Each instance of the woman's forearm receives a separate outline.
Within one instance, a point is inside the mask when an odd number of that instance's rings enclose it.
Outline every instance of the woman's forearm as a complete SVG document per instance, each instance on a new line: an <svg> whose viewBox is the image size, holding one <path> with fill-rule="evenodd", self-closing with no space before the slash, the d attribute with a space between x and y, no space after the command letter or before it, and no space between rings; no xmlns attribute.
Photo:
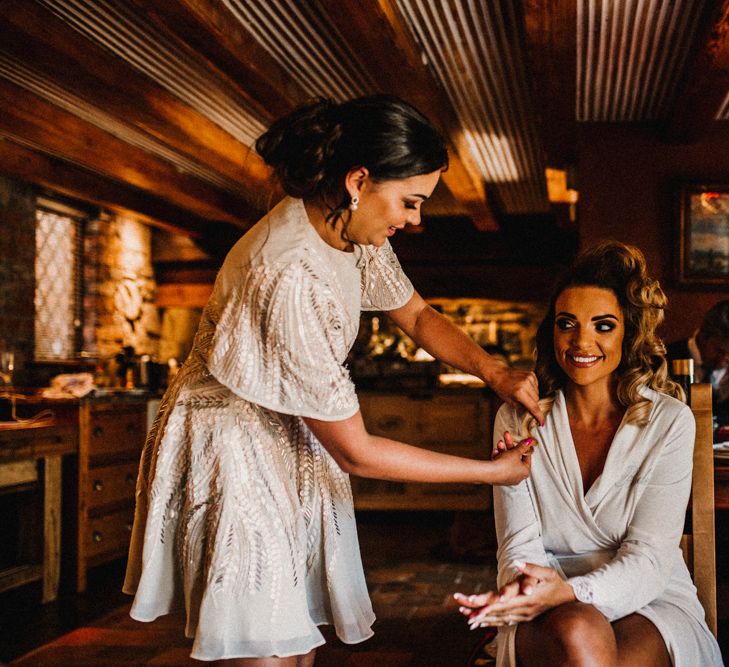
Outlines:
<svg viewBox="0 0 729 667"><path fill-rule="evenodd" d="M418 344L435 357L448 364L479 377L489 383L494 367L504 365L488 354L464 332L444 316L436 311L432 307L428 306L421 311L416 321L413 338Z"/></svg>
<svg viewBox="0 0 729 667"><path fill-rule="evenodd" d="M544 421L544 415L538 404L538 386L536 376L530 372L512 369L505 363L489 355L464 332L442 315L426 304L419 294L415 293L403 307L387 312L391 319L407 334L432 355L442 361L481 378L504 400L512 405L521 404L537 419L541 425Z"/></svg>
<svg viewBox="0 0 729 667"><path fill-rule="evenodd" d="M330 422L307 418L303 419L313 433L344 471L359 476L404 482L490 484L515 484L527 477L530 468L528 453L531 444L525 442L500 455L492 461L465 458L436 452L367 433L360 412L345 420Z"/></svg>
<svg viewBox="0 0 729 667"><path fill-rule="evenodd" d="M357 476L405 482L465 483L472 484L486 484L493 475L494 464L490 461L470 459L436 452L382 437L369 435L370 441L366 451L361 451L349 458L345 464L349 473Z"/></svg>

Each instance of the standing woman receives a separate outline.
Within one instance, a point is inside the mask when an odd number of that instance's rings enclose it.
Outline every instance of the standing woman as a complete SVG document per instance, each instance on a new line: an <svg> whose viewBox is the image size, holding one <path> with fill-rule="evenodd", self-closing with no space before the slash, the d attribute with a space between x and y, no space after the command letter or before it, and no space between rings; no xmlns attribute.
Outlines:
<svg viewBox="0 0 729 667"><path fill-rule="evenodd" d="M317 625L333 623L342 642L355 643L369 638L374 619L361 566L348 473L398 481L512 484L525 478L529 472L528 441L490 461L477 461L428 451L367 433L344 361L357 333L361 309L386 311L396 324L435 357L484 379L506 401L523 405L541 421L535 375L516 371L495 360L422 300L402 271L387 239L408 224L419 225L421 204L430 196L448 159L443 139L417 110L395 97L372 96L337 104L321 99L280 119L257 141L256 148L289 194L229 251L203 315L191 354L165 396L142 456L137 493L137 506L124 591L135 595L131 616L146 622L183 605L187 613L186 635L194 637L193 658L222 661L225 665L305 667L313 665L315 648L324 642Z"/></svg>

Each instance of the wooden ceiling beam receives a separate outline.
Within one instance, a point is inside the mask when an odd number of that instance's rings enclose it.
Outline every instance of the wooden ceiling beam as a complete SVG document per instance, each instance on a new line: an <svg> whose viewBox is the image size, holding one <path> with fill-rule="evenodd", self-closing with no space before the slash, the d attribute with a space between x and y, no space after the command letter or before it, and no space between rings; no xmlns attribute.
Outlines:
<svg viewBox="0 0 729 667"><path fill-rule="evenodd" d="M396 95L413 104L440 128L451 144L450 167L443 175L443 181L454 197L468 212L478 229L492 231L499 228L487 199L484 180L473 161L463 138L459 123L447 98L428 70L399 13L391 0L372 0L368 2L343 3L339 0L318 0L328 17L374 80L380 92Z"/></svg>
<svg viewBox="0 0 729 667"><path fill-rule="evenodd" d="M0 131L14 137L19 137L49 154L53 155L160 197L203 218L222 221L246 228L260 213L242 198L216 188L203 181L178 171L172 164L158 159L48 102L20 87L0 78Z"/></svg>
<svg viewBox="0 0 729 667"><path fill-rule="evenodd" d="M543 147L546 153L547 165L559 168L564 168L574 164L576 159L576 141L577 127L575 110L576 100L576 13L574 0L523 0L524 23L526 31L526 51L528 70L531 74L532 97Z"/></svg>
<svg viewBox="0 0 729 667"><path fill-rule="evenodd" d="M45 75L65 90L180 153L191 158L241 185L246 192L254 193L250 198L254 206L260 202L255 193L265 192L269 188L270 172L256 153L211 121L196 112L123 61L87 39L51 12L33 2L12 4L0 3L0 49Z"/></svg>
<svg viewBox="0 0 729 667"><path fill-rule="evenodd" d="M197 59L201 56L207 60L209 66L220 72L267 124L307 100L309 96L300 83L275 61L219 0L181 0L161 3L157 0L133 0L134 4L164 30L177 36L187 48L192 48Z"/></svg>
<svg viewBox="0 0 729 667"><path fill-rule="evenodd" d="M704 133L712 126L722 103L729 92L729 0L708 0L705 4L697 31L693 53L689 55L689 61L682 81L679 86L671 115L661 129L662 138L669 143L689 143L699 141Z"/></svg>
<svg viewBox="0 0 729 667"><path fill-rule="evenodd" d="M133 188L126 184L106 177L18 143L11 139L0 135L0 172L5 176L29 182L65 196L125 215L130 215L142 222L164 230L198 239L208 235L217 235L224 223L212 221L196 216L186 209L180 208L152 194Z"/></svg>

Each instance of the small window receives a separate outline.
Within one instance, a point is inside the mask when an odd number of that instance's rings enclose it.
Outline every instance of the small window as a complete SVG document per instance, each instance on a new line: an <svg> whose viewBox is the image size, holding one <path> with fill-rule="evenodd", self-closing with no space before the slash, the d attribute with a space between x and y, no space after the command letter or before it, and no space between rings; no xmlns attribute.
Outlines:
<svg viewBox="0 0 729 667"><path fill-rule="evenodd" d="M77 358L81 345L82 323L82 253L84 214L59 203L39 198L36 211L35 312L35 360L65 360Z"/></svg>

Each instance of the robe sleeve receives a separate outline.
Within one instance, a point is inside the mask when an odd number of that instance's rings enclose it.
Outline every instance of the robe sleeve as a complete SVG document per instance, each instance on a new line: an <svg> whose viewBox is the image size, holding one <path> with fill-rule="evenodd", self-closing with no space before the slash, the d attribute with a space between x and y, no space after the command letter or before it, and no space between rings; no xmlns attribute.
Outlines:
<svg viewBox="0 0 729 667"><path fill-rule="evenodd" d="M367 246L362 246L362 256L359 261L361 278L362 310L371 311L384 311L393 310L406 304L412 296L414 291L412 284L404 272L388 240L381 247Z"/></svg>
<svg viewBox="0 0 729 667"><path fill-rule="evenodd" d="M339 303L333 290L303 261L262 264L242 272L240 282L219 310L208 358L208 368L216 379L240 397L276 412L331 421L346 419L357 412L358 404L353 383L343 363L349 350L345 338L347 312L344 304Z"/></svg>
<svg viewBox="0 0 729 667"><path fill-rule="evenodd" d="M645 487L639 499L632 519L615 557L609 562L585 575L568 578L578 600L593 605L611 621L624 617L651 602L663 591L677 562L681 559L680 542L691 485L695 423L690 409L683 406L666 433L661 452L652 470L633 482Z"/></svg>
<svg viewBox="0 0 729 667"><path fill-rule="evenodd" d="M542 541L541 524L533 500L533 492L529 479L512 486L497 486L493 487L496 532L499 546L497 553L498 567L497 584L499 588L515 579L521 573L511 565L516 560L546 566L550 564ZM520 430L519 416L515 409L505 404L499 410L495 420L493 436L494 446L502 438L505 430L515 435ZM539 456L539 445L533 453L533 457Z"/></svg>

